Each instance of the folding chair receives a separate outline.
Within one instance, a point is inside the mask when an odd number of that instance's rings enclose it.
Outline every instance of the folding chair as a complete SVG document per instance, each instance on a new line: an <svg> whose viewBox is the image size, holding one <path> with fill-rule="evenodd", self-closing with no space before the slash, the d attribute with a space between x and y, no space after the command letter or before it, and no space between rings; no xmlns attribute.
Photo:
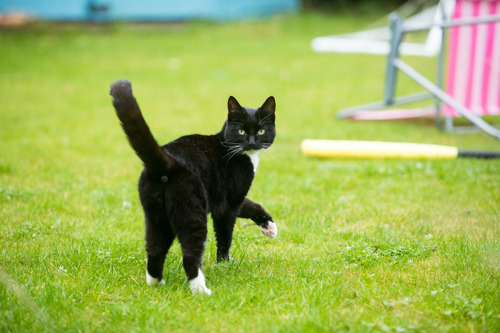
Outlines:
<svg viewBox="0 0 500 333"><path fill-rule="evenodd" d="M437 126L450 130L454 130L452 117L462 116L469 120L473 125L491 135L500 139L500 131L483 120L480 116L487 115L500 115L500 0L456 0L452 18L443 17L442 22L435 22L431 24L414 25L408 26L396 13L390 14L391 34L391 47L387 58L386 81L383 101L342 110L338 114L339 118L355 117L362 110L378 110L390 106L404 104L422 100L432 95L435 99L436 109L435 113ZM400 58L400 47L405 33L426 30L437 26L443 29L451 29L448 53L446 92L442 81L445 50L445 40L443 37L438 57L436 84L432 82ZM403 72L423 87L429 93L419 93L395 98L396 81L398 71ZM442 1L440 5L445 6L447 1ZM441 122L444 116L445 123ZM442 10L443 16L446 11Z"/></svg>

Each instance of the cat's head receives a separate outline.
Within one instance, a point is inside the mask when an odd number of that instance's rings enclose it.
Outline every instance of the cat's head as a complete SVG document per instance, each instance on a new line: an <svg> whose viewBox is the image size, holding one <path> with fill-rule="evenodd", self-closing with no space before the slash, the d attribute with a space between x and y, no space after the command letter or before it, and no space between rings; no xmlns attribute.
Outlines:
<svg viewBox="0 0 500 333"><path fill-rule="evenodd" d="M260 108L254 109L255 108L242 107L234 97L230 96L228 100L228 118L223 129L223 133L226 145L239 153L250 151L256 151L268 148L273 142L276 136L275 123L275 100L272 96L267 99Z"/></svg>

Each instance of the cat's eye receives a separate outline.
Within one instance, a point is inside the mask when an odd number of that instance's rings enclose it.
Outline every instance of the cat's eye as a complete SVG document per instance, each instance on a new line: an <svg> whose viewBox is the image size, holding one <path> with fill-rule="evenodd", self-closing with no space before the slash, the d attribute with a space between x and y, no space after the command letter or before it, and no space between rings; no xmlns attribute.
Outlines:
<svg viewBox="0 0 500 333"><path fill-rule="evenodd" d="M258 131L258 135L263 135L265 133L265 129L261 129Z"/></svg>
<svg viewBox="0 0 500 333"><path fill-rule="evenodd" d="M245 135L245 130L241 129L240 128L238 132L239 134L240 135Z"/></svg>

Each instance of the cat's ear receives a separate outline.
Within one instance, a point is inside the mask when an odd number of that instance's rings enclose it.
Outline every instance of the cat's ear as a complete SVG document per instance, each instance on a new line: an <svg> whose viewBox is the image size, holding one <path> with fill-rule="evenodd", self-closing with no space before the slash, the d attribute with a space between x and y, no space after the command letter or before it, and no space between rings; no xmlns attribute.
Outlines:
<svg viewBox="0 0 500 333"><path fill-rule="evenodd" d="M274 113L276 108L276 105L275 100L273 96L269 96L261 107L260 110L271 113Z"/></svg>
<svg viewBox="0 0 500 333"><path fill-rule="evenodd" d="M232 96L230 96L228 100L228 109L229 113L237 112L237 111L241 110L241 107L237 100Z"/></svg>

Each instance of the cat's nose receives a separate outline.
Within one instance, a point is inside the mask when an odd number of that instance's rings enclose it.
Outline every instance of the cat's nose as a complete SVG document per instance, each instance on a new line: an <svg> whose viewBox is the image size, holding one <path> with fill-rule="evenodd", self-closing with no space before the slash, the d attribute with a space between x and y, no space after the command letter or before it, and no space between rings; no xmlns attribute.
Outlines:
<svg viewBox="0 0 500 333"><path fill-rule="evenodd" d="M250 136L249 139L249 144L251 147L255 146L255 138L254 136Z"/></svg>

